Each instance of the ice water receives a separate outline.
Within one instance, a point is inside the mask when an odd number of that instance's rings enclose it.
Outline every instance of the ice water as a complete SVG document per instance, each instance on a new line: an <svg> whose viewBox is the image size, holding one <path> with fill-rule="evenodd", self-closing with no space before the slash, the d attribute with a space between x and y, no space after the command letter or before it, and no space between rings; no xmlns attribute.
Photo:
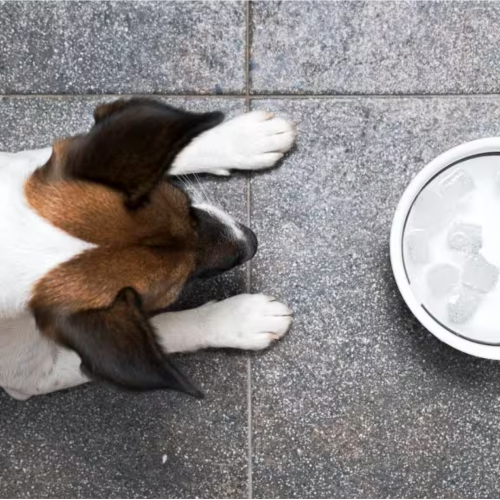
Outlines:
<svg viewBox="0 0 500 500"><path fill-rule="evenodd" d="M437 264L430 268L427 274L427 282L430 292L436 296L441 296L455 289L459 283L460 279L460 270L456 265L445 263Z"/></svg>
<svg viewBox="0 0 500 500"><path fill-rule="evenodd" d="M500 154L473 158L446 169L429 182L416 199L406 222L403 245L404 262L410 285L415 296L430 314L439 322L458 335L483 343L500 344L500 287L499 280L500 258Z"/></svg>
<svg viewBox="0 0 500 500"><path fill-rule="evenodd" d="M428 262L430 258L429 251L429 235L427 230L421 229L416 229L408 232L406 236L406 244L408 249L409 255L411 259L414 263L423 264Z"/></svg>
<svg viewBox="0 0 500 500"><path fill-rule="evenodd" d="M475 184L473 176L469 174L461 168L455 168L443 173L439 178L437 190L441 197L451 204L458 203L467 195L471 193L475 188Z"/></svg>

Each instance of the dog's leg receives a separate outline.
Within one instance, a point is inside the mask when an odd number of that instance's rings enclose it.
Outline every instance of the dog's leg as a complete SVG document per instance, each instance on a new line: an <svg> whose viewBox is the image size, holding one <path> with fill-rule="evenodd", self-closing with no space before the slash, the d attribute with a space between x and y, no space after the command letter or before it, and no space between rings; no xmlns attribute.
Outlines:
<svg viewBox="0 0 500 500"><path fill-rule="evenodd" d="M80 369L81 360L77 354L60 346L45 338L39 333L31 316L27 316L13 320L0 320L0 384L8 394L17 399L25 400L32 396L44 394L76 386L89 381L83 374Z"/></svg>
<svg viewBox="0 0 500 500"><path fill-rule="evenodd" d="M218 302L211 302L192 310L162 314L153 318L152 322L156 329L160 343L167 353L186 352L207 348L232 348L254 350L264 349L287 332L292 322L291 311L287 306L270 297L259 294L243 294ZM57 345L40 335L31 316L13 320L1 320L0 325L0 384L4 390L14 398L24 400L36 395L40 395L80 385L90 380L80 371L81 360L77 354Z"/></svg>
<svg viewBox="0 0 500 500"><path fill-rule="evenodd" d="M168 175L179 175L195 173L210 173L216 175L229 175L229 169L250 170L256 170L272 167L293 145L295 138L295 130L290 123L280 118L275 118L272 113L260 110L241 115L205 132L196 138L177 156Z"/></svg>
<svg viewBox="0 0 500 500"><path fill-rule="evenodd" d="M76 353L58 346L53 346L52 360L45 364L44 370L39 369L29 374L27 378L23 380L20 389L5 387L4 390L10 395L16 399L24 400L33 396L45 394L77 386L89 382L88 378L84 376L80 369L81 360Z"/></svg>
<svg viewBox="0 0 500 500"><path fill-rule="evenodd" d="M152 322L158 333L160 342L163 348L169 353L193 351L206 348L233 348L249 350L257 350L266 348L274 341L282 337L288 330L292 322L291 311L287 306L270 297L260 294L243 294L218 302L210 302L196 309L162 314L153 318Z"/></svg>

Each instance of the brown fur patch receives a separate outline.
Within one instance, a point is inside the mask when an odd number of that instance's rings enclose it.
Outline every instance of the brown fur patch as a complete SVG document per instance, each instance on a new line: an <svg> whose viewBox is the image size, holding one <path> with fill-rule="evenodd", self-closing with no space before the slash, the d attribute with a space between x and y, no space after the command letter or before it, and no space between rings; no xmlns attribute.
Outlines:
<svg viewBox="0 0 500 500"><path fill-rule="evenodd" d="M39 215L73 236L96 245L118 246L137 245L150 245L174 248L193 248L196 235L189 213L190 201L186 194L164 181L151 195L149 203L136 210L130 210L125 207L123 197L120 193L102 185L83 181L61 180L53 181L53 162L36 171L25 183L25 194L29 204Z"/></svg>
<svg viewBox="0 0 500 500"><path fill-rule="evenodd" d="M66 180L60 173L60 167L66 160L65 146L69 141L58 141L49 162L33 174L25 183L25 196L31 207L41 216L57 227L77 238L98 246L57 267L34 286L31 307L60 307L68 311L73 311L108 307L123 288L131 287L141 296L146 310L162 309L174 301L195 267L195 251L197 243L197 235L190 213L190 201L185 193L164 181L152 192L148 203L135 210L126 209L122 194L108 187L95 183L76 180Z"/></svg>
<svg viewBox="0 0 500 500"><path fill-rule="evenodd" d="M66 311L74 311L109 307L122 289L132 287L142 297L144 310L150 312L166 307L176 299L186 281L194 269L194 254L190 252L169 250L136 246L116 248L107 248L103 247L89 250L52 270L35 285L30 306L34 308L60 308Z"/></svg>

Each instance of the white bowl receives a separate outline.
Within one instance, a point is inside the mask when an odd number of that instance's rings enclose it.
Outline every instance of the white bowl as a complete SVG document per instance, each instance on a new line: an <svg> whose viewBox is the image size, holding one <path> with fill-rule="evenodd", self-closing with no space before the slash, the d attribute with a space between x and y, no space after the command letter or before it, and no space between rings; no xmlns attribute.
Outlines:
<svg viewBox="0 0 500 500"><path fill-rule="evenodd" d="M447 168L458 162L472 159L477 156L499 155L499 166L500 164L500 137L476 140L456 147L440 155L419 172L406 189L397 207L393 221L390 239L390 255L393 272L399 289L406 303L412 312L424 327L442 341L451 346L461 351L477 357L500 360L500 345L487 344L465 338L458 335L430 315L413 293L405 270L403 250L403 238L406 223L414 202L421 191L430 181Z"/></svg>

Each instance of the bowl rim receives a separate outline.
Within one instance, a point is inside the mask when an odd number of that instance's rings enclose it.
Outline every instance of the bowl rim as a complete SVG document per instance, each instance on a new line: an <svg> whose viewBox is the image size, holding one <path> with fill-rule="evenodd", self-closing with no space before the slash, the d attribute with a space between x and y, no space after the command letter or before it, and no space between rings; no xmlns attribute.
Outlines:
<svg viewBox="0 0 500 500"><path fill-rule="evenodd" d="M471 156L487 153L500 153L500 137L489 137L465 143L444 152L429 163L414 177L405 190L397 206L393 219L390 237L390 257L393 273L399 290L405 302L413 314L425 328L443 342L458 350L471 355L487 359L500 360L500 345L480 344L454 334L438 323L433 317L429 315L412 293L410 286L407 280L403 262L403 236L406 219L415 199L428 182L441 171L448 167L453 163Z"/></svg>

